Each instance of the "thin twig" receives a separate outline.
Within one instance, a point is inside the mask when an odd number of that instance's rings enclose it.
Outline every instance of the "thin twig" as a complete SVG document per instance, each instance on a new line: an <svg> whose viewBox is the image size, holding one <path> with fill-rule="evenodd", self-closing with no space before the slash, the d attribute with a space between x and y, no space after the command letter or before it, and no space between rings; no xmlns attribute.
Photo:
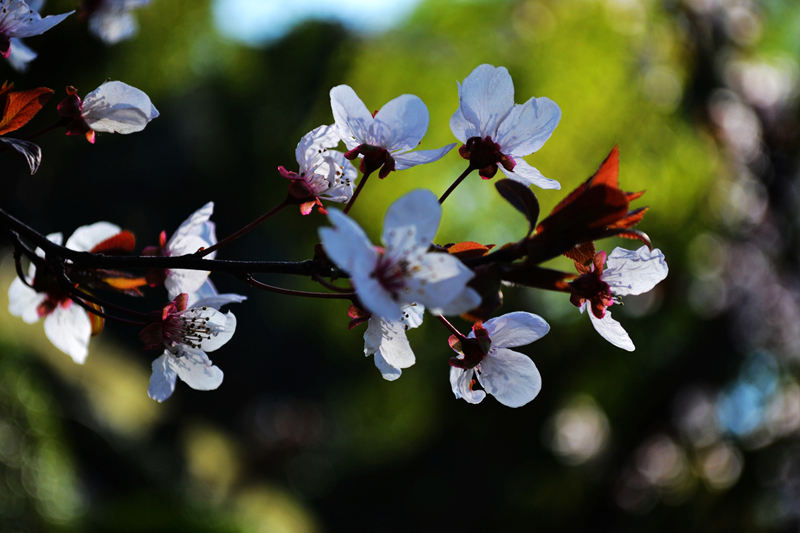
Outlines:
<svg viewBox="0 0 800 533"><path fill-rule="evenodd" d="M242 236L270 218L272 216L288 205L290 202L290 196L287 196L284 200L269 211L244 227L213 245L207 248L197 251L194 255L198 257L204 257L235 240Z"/></svg>
<svg viewBox="0 0 800 533"><path fill-rule="evenodd" d="M300 291L273 286L265 284L256 280L248 275L242 278L250 285L256 288L267 291L287 295L313 298L332 299L351 299L355 296L355 292L341 293L324 293Z"/></svg>
<svg viewBox="0 0 800 533"><path fill-rule="evenodd" d="M447 198L456 188L475 168L470 164L467 168L454 182L445 192L439 199L439 204L442 204Z"/></svg>
<svg viewBox="0 0 800 533"><path fill-rule="evenodd" d="M348 203L345 207L343 211L344 215L348 213L354 203L356 199L359 195L367 180L371 174L371 172L366 172L362 177L353 195Z"/></svg>

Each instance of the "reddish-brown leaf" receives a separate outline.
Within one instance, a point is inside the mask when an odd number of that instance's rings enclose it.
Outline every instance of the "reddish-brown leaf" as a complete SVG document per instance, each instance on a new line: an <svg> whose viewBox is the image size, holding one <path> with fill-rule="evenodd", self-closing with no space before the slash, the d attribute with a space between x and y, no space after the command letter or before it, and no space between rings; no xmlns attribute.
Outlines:
<svg viewBox="0 0 800 533"><path fill-rule="evenodd" d="M18 129L28 123L39 111L42 107L49 99L53 95L54 91L48 88L40 87L40 88L23 91L17 91L9 92L4 88L0 93L4 98L3 114L0 120L0 135L5 134Z"/></svg>
<svg viewBox="0 0 800 533"><path fill-rule="evenodd" d="M99 243L92 248L89 252L96 253L102 253L110 255L116 255L126 253L130 253L135 247L135 236L130 232L125 230Z"/></svg>
<svg viewBox="0 0 800 533"><path fill-rule="evenodd" d="M447 249L448 253L454 255L462 260L486 255L495 245L484 245L476 242L468 241L452 244Z"/></svg>
<svg viewBox="0 0 800 533"><path fill-rule="evenodd" d="M619 147L615 145L610 153L592 177L590 182L589 187L604 185L615 189L619 188L618 182L619 166Z"/></svg>
<svg viewBox="0 0 800 533"><path fill-rule="evenodd" d="M592 241L580 244L562 254L576 262L576 266L579 265L584 268L592 262L596 253L594 244ZM578 271L582 270L579 266Z"/></svg>

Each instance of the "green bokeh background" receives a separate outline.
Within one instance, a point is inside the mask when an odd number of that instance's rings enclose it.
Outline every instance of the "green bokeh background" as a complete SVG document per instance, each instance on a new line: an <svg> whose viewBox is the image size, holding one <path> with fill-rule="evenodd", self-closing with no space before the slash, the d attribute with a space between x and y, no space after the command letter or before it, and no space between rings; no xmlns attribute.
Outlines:
<svg viewBox="0 0 800 533"><path fill-rule="evenodd" d="M648 190L635 206L651 206L641 227L667 256L671 276L648 297L615 311L638 347L627 354L604 342L564 296L507 287L504 309L540 313L553 326L548 337L520 350L532 357L543 375L540 397L521 409L508 409L489 398L476 407L454 399L448 383L446 331L431 319L408 335L418 360L397 382L385 382L363 352L362 330L347 331L346 304L262 294L232 279L214 277L220 290L244 293L236 338L212 358L226 375L219 391L198 393L179 383L172 398L160 406L145 395L152 353L141 352L135 332L111 323L93 344L82 368L48 345L40 324L28 326L7 314L4 295L0 300L0 527L9 531L212 531L229 532L392 531L721 531L792 530L792 517L773 518L769 488L759 481L759 451L747 450L736 483L722 488L706 482L699 465L703 452L688 448L681 481L646 490L647 505L620 505L620 488L648 439L665 433L684 446L673 422L673 400L686 384L701 383L716 391L735 376L745 353L734 344L726 315L702 318L689 306L689 242L720 224L708 201L714 185L730 173L730 159L702 111L712 88L702 74L713 61L683 2L649 0L425 1L408 20L389 32L364 38L325 21L303 23L282 40L259 49L244 47L216 33L208 0L158 0L136 13L142 29L135 39L107 48L86 34L86 26L74 17L27 43L41 53L26 74L5 73L20 88L51 86L57 95L25 130L26 134L53 123L65 85L75 85L82 96L107 79L118 79L146 91L162 115L136 136L99 135L95 145L55 133L39 139L45 157L38 173L30 177L19 160L4 154L0 206L44 233L71 230L104 219L135 232L140 247L156 243L160 230L172 231L193 211L213 199L218 236L230 234L281 201L287 184L275 168L294 168L294 148L303 133L332 121L328 92L335 84L350 84L371 110L404 93L417 94L427 104L432 121L420 148L435 148L453 142L448 120L458 105L456 84L482 62L506 66L514 79L517 102L544 95L559 103L563 116L554 136L527 161L562 184L562 191L535 191L544 214L595 170L614 145L621 147L620 184L625 191ZM501 244L523 237L527 223L486 182L473 175L446 201L438 242L473 241ZM220 253L223 258L296 261L311 257L324 216L287 210ZM440 195L467 164L454 151L439 162L395 173L366 187L352 214L377 241L386 207L406 191L425 186ZM559 411L586 404L604 420L601 451L579 465L554 452L551 435ZM797 56L800 7L789 1L758 4L763 38L746 51L754 57ZM312 281L273 276L265 283L317 291ZM164 294L154 290L135 306L149 310L163 305ZM1 275L6 287L13 277L13 264L6 252ZM52 1L47 14L73 8L69 1ZM637 243L608 241L597 246L607 250ZM550 266L572 269L565 258ZM738 446L736 435L722 440Z"/></svg>

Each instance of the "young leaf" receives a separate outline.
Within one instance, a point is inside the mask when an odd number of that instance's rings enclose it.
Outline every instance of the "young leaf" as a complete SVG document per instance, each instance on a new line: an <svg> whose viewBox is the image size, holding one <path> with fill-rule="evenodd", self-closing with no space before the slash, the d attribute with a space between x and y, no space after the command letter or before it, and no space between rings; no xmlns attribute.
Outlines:
<svg viewBox="0 0 800 533"><path fill-rule="evenodd" d="M52 95L55 92L49 88L41 87L40 88L23 91L14 91L12 92L4 91L0 93L0 97L4 97L2 118L0 118L0 135L6 134L23 126L33 118Z"/></svg>
<svg viewBox="0 0 800 533"><path fill-rule="evenodd" d="M516 181L508 179L501 179L494 184L498 191L508 202L525 216L529 222L529 227L528 236L532 232L537 222L540 210L537 198L533 192L526 186Z"/></svg>

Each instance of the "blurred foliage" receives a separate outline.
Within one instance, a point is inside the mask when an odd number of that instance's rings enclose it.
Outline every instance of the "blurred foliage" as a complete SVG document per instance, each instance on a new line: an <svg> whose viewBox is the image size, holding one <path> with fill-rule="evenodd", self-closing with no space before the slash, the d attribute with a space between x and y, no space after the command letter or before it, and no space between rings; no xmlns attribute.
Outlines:
<svg viewBox="0 0 800 533"><path fill-rule="evenodd" d="M396 382L384 382L363 353L362 330L346 331L348 318L341 302L312 302L258 293L228 278L214 278L220 290L246 293L250 299L238 308L239 333L213 360L225 371L225 383L215 392L196 392L179 383L171 400L160 406L145 396L151 353L139 353L136 333L110 323L81 368L48 345L40 329L6 315L0 322L0 523L7 530L108 531L398 531L402 530L717 531L790 530L797 525L789 471L798 446L782 439L797 429L781 406L800 402L793 366L735 336L750 329L734 321L734 304L713 309L695 296L719 285L719 271L736 270L734 258L720 268L710 254L744 254L732 245L748 237L729 229L753 222L770 198L795 199L794 188L767 189L796 175L797 136L763 137L766 155L790 153L768 180L735 181L742 171L707 107L724 83L724 66L734 58L782 60L797 69L799 7L792 1L743 2L630 0L426 1L404 25L380 36L358 37L333 24L306 23L264 50L243 47L216 34L208 0L158 0L135 13L142 27L137 38L106 49L88 35L76 16L27 43L41 53L26 75L8 74L20 88L49 85L57 94L30 128L43 128L56 119L55 106L69 84L85 95L107 78L122 80L149 93L162 117L134 136L99 135L96 144L52 134L39 140L45 156L39 173L30 177L18 160L5 156L0 205L47 234L106 219L136 232L141 249L212 198L219 236L235 231L280 201L286 190L276 166L294 167L294 146L305 132L331 120L328 92L336 84L349 83L372 110L404 92L420 95L432 119L421 149L453 143L448 120L458 106L456 84L483 62L507 66L514 80L518 103L543 95L559 103L564 115L552 138L527 161L562 184L562 191L535 191L545 213L596 169L615 143L621 147L621 188L648 192L635 206L652 206L642 226L667 256L671 276L650 295L630 299L615 313L638 347L632 355L607 345L563 295L508 288L504 309L538 312L554 326L549 336L521 350L535 358L545 385L535 402L513 411L488 398L478 407L454 400L447 381L449 349L441 326L430 320L409 335L419 361ZM472 175L447 201L438 241L469 240L500 244L521 238L526 223L487 183ZM221 253L224 258L301 260L311 256L322 216L288 210ZM441 161L371 181L352 213L377 240L386 207L405 191L424 186L440 194L467 165L454 151ZM743 419L755 409L780 411L772 424L739 433L719 424L716 416ZM317 289L312 281L275 277L270 284ZM143 310L163 305L163 295L152 290L141 304ZM785 216L786 243L795 237L796 216ZM66 0L49 2L47 14L75 7ZM3 287L9 285L13 269L7 261L2 272ZM777 114L796 118L796 106ZM738 210L728 200L740 190Z"/></svg>

